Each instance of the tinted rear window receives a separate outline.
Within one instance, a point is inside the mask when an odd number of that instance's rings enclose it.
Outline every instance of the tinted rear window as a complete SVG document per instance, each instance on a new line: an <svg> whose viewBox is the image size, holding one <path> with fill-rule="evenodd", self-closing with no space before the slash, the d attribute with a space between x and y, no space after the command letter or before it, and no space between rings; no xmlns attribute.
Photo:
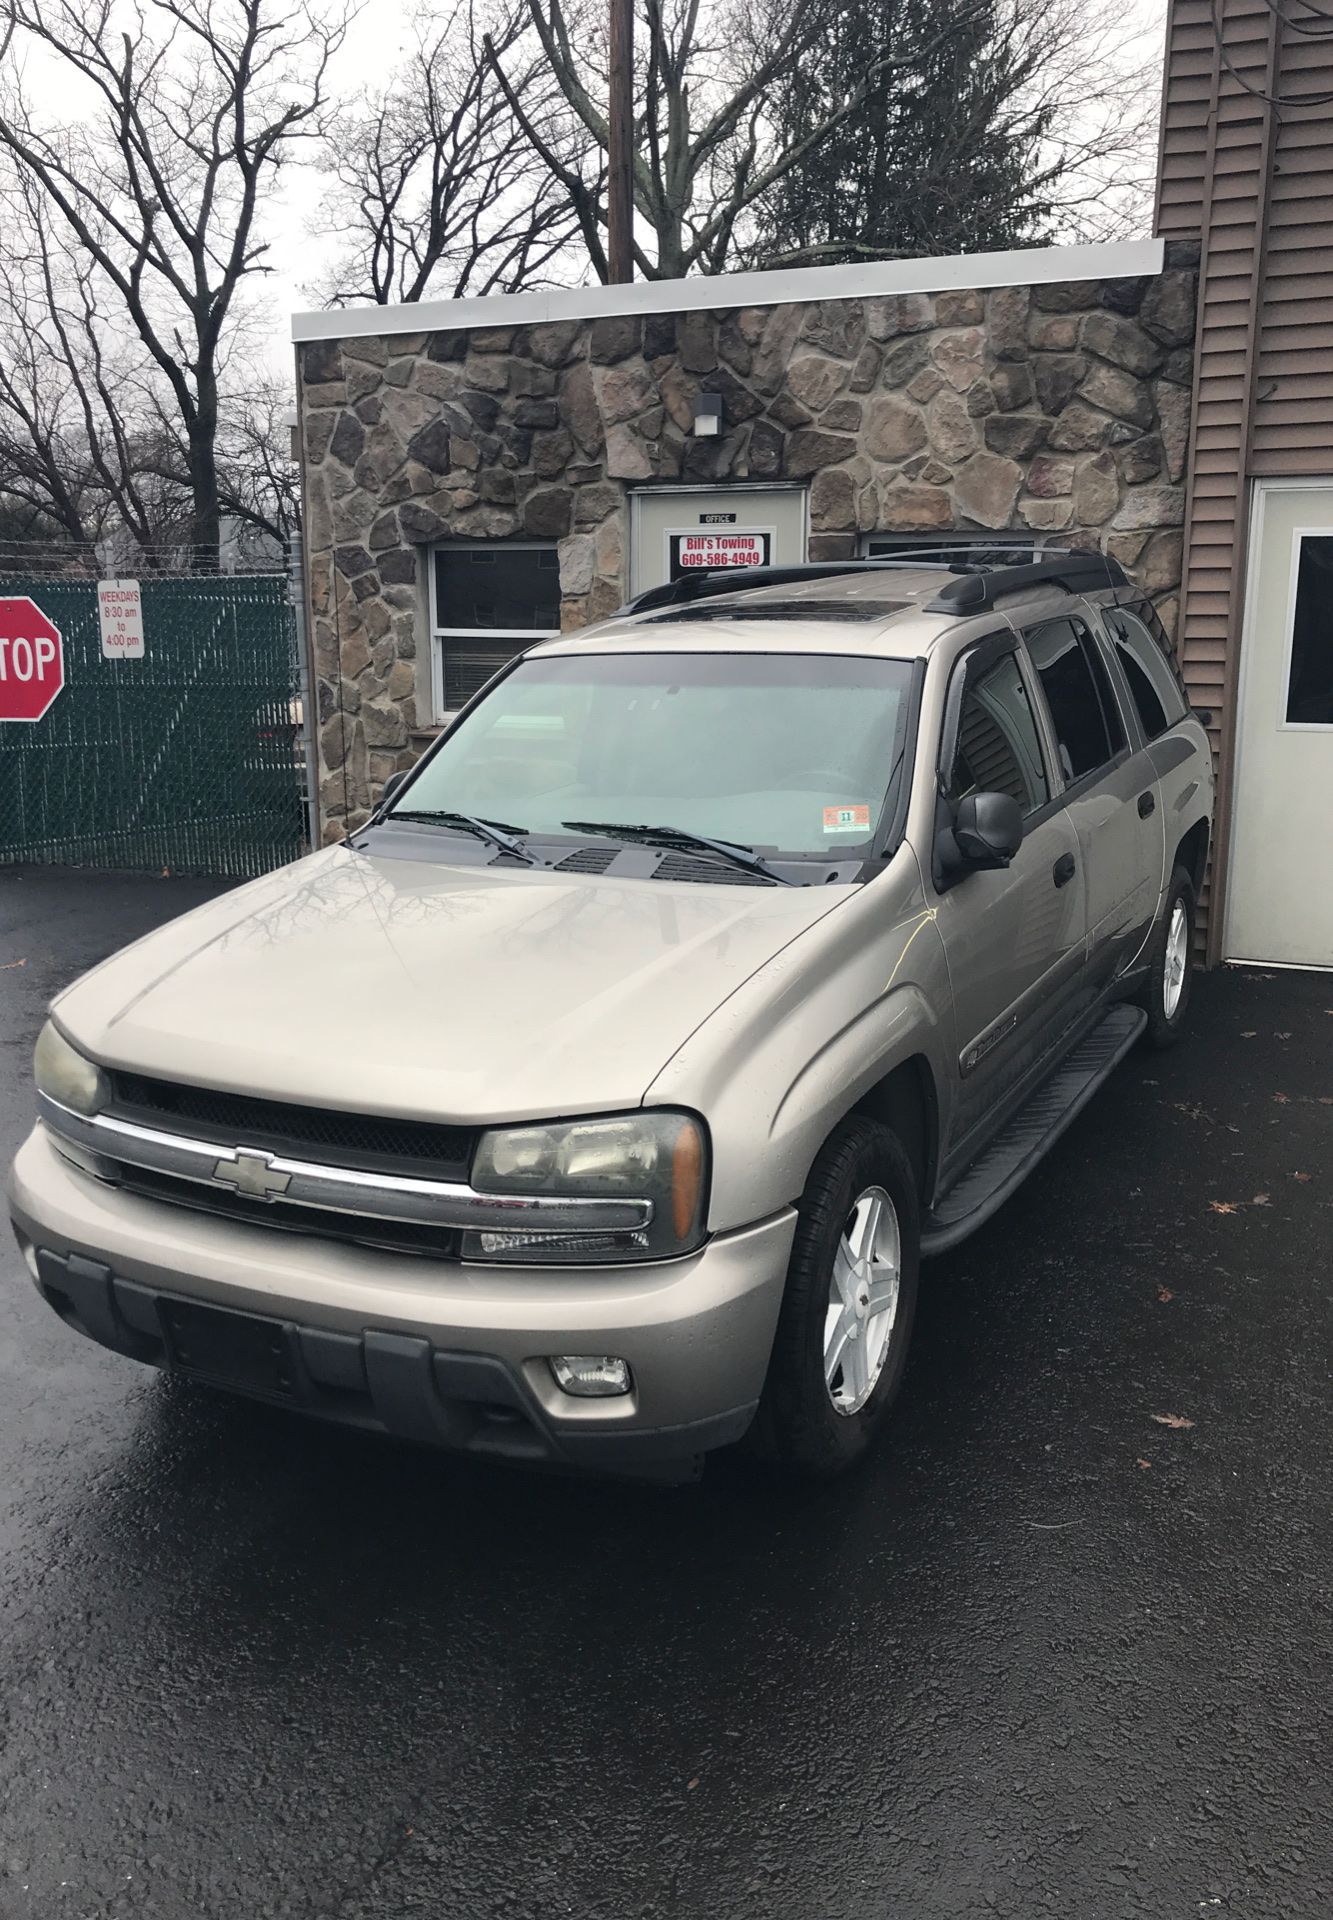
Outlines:
<svg viewBox="0 0 1333 1920"><path fill-rule="evenodd" d="M1152 633L1138 616L1125 608L1107 611L1105 619L1113 640L1117 659L1127 684L1146 739L1155 739L1185 716L1186 706L1170 664Z"/></svg>

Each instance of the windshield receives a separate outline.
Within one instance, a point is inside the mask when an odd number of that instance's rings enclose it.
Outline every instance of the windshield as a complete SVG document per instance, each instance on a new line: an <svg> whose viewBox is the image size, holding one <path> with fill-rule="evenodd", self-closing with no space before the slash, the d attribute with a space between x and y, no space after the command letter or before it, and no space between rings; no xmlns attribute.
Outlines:
<svg viewBox="0 0 1333 1920"><path fill-rule="evenodd" d="M637 653L540 658L522 663L454 727L393 810L407 815L445 811L500 823L509 831L587 839L588 824L673 828L775 853L840 859L870 843L902 775L910 662L826 655Z"/></svg>

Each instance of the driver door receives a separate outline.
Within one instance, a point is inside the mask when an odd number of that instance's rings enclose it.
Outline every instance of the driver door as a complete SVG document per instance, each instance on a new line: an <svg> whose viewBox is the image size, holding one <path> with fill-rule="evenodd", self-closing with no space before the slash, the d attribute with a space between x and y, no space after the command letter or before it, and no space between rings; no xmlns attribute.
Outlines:
<svg viewBox="0 0 1333 1920"><path fill-rule="evenodd" d="M1020 1097L1036 1069L1054 1050L1078 1014L1086 931L1086 895L1077 831L1058 798L1033 697L1013 635L986 641L957 664L946 710L940 765L942 819L947 825L959 801L971 792L1002 792L1017 800L1024 815L1024 842L1006 870L964 872L961 877L936 880L938 925L950 970L955 1028L957 1090L943 1173L971 1157Z"/></svg>

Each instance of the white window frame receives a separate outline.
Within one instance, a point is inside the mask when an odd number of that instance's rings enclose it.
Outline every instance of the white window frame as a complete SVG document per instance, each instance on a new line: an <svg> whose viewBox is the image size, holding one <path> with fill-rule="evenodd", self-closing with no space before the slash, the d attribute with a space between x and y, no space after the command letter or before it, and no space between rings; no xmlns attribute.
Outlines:
<svg viewBox="0 0 1333 1920"><path fill-rule="evenodd" d="M529 551L558 554L558 543L554 540L490 540L461 538L437 543L428 549L428 573L430 640L430 673L432 714L437 724L449 722L458 710L445 707L444 646L449 641L514 641L514 652L543 640L558 637L560 628L469 628L442 623L438 601L438 572L435 557L441 552L482 549L501 555L506 552Z"/></svg>

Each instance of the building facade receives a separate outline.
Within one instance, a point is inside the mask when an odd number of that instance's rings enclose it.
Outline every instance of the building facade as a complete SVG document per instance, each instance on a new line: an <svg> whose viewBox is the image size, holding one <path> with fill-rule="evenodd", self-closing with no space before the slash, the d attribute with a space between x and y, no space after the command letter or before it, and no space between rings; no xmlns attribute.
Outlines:
<svg viewBox="0 0 1333 1920"><path fill-rule="evenodd" d="M538 637L606 617L633 594L701 561L830 559L965 543L1090 546L1113 554L1153 594L1169 632L1177 622L1194 356L1198 246L1188 238L1167 248L1161 241L659 283L303 316L296 322L310 620L323 836L332 840L364 820L390 773L411 763L443 720L505 661Z"/></svg>

